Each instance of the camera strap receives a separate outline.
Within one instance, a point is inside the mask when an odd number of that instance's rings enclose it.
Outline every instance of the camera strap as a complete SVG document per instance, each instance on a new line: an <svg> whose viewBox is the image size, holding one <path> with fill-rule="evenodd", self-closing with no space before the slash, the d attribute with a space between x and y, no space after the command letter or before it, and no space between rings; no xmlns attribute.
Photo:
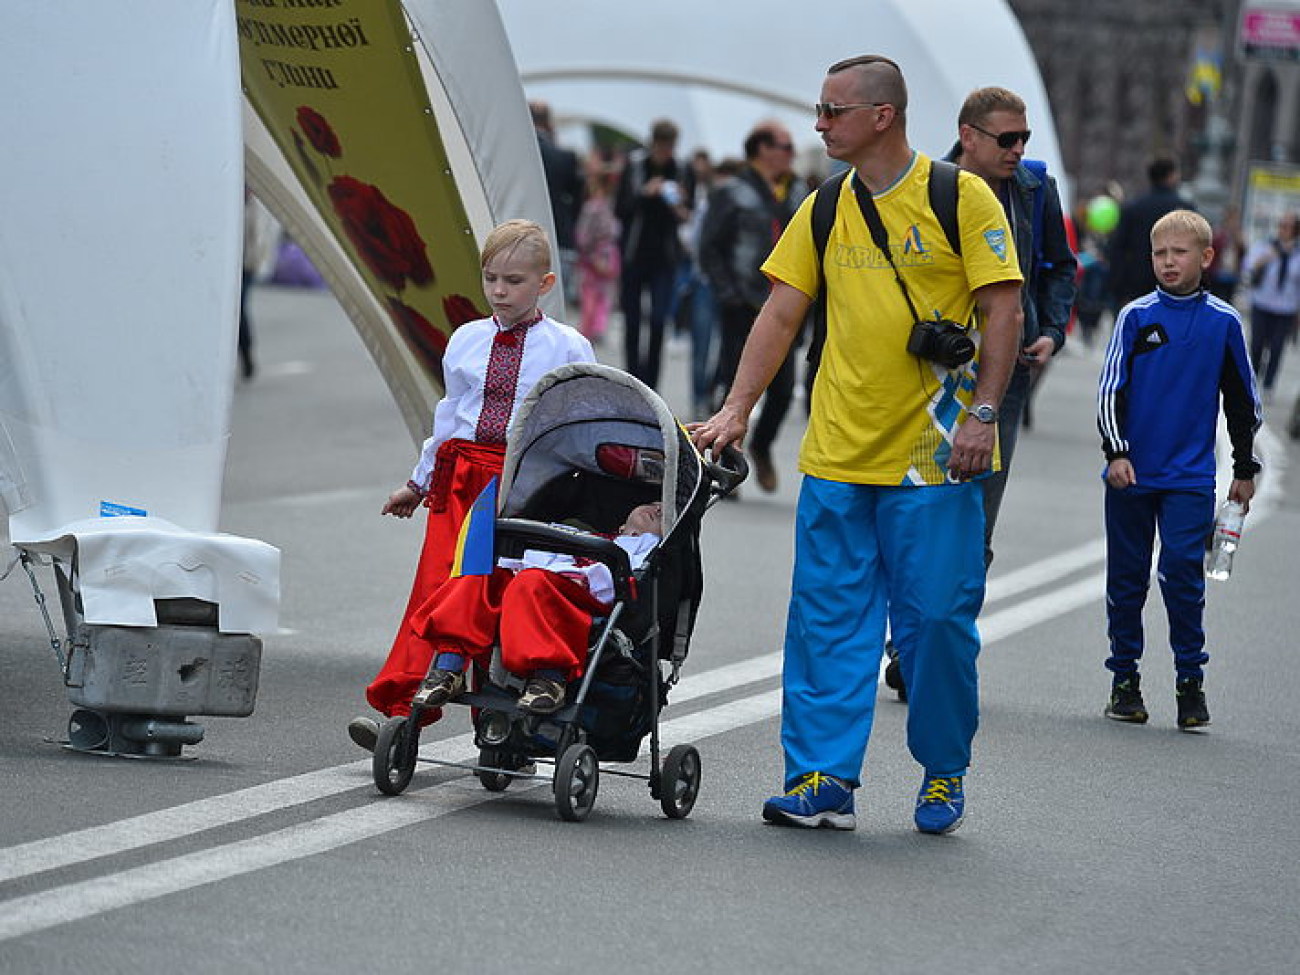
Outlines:
<svg viewBox="0 0 1300 975"><path fill-rule="evenodd" d="M914 323L921 320L900 272L892 256L887 231L869 190L855 172L851 180L852 185L859 207L870 232L873 242L881 250L894 273L894 277L911 313Z"/></svg>

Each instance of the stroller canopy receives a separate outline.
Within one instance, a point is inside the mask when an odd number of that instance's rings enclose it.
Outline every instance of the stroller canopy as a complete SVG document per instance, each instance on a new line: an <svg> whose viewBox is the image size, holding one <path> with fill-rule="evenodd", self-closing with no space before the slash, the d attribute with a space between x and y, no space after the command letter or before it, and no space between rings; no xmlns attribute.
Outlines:
<svg viewBox="0 0 1300 975"><path fill-rule="evenodd" d="M702 460L688 435L656 392L635 378L619 369L599 364L577 363L558 367L541 378L522 403L509 431L499 497L499 514L503 517L522 517L538 494L559 480L580 474L657 486L662 501L664 539L669 538L688 512L698 512L707 500L709 485Z"/></svg>

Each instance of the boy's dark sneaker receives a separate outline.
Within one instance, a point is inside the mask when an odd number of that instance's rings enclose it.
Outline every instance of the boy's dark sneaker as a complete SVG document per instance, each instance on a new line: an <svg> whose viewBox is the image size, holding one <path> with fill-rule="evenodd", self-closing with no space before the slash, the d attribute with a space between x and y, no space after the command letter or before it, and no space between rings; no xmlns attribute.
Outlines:
<svg viewBox="0 0 1300 975"><path fill-rule="evenodd" d="M1201 680L1193 678L1176 681L1177 725L1181 730L1192 730L1211 724Z"/></svg>
<svg viewBox="0 0 1300 975"><path fill-rule="evenodd" d="M791 825L812 828L823 826L841 830L854 830L856 825L853 789L838 778L813 771L802 776L797 785L784 794L770 798L764 804L762 812L765 821L778 825Z"/></svg>
<svg viewBox="0 0 1300 975"><path fill-rule="evenodd" d="M379 730L378 722L372 718L364 716L358 716L350 721L348 725L348 734L353 742L367 751L373 752L376 746Z"/></svg>
<svg viewBox="0 0 1300 975"><path fill-rule="evenodd" d="M964 818L964 786L962 777L940 777L926 775L917 799L914 815L915 826L921 832L940 835L951 832L960 826Z"/></svg>
<svg viewBox="0 0 1300 975"><path fill-rule="evenodd" d="M520 710L536 714L550 714L560 709L564 702L566 694L565 684L559 681L540 677L532 677L527 682L524 690L517 702Z"/></svg>
<svg viewBox="0 0 1300 975"><path fill-rule="evenodd" d="M1106 716L1115 720L1133 723L1146 723L1149 717L1140 690L1140 676L1136 673L1123 677L1116 677L1113 683L1110 697L1104 712Z"/></svg>
<svg viewBox="0 0 1300 975"><path fill-rule="evenodd" d="M428 674L412 700L413 705L425 707L436 707L442 705L465 690L466 682L464 672L439 669L433 669Z"/></svg>

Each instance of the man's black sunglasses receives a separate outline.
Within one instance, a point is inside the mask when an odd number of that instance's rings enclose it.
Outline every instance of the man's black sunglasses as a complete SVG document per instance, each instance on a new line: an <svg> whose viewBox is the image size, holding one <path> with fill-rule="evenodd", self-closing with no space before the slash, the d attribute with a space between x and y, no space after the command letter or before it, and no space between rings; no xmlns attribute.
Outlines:
<svg viewBox="0 0 1300 975"><path fill-rule="evenodd" d="M1017 130L994 133L972 123L968 123L970 127L994 140L999 148L1006 150L1014 148L1019 143L1027 144L1031 136L1031 130Z"/></svg>
<svg viewBox="0 0 1300 975"><path fill-rule="evenodd" d="M839 104L831 102L823 103L818 102L814 106L815 113L818 118L833 119L851 110L870 107L882 107L891 103L882 102Z"/></svg>

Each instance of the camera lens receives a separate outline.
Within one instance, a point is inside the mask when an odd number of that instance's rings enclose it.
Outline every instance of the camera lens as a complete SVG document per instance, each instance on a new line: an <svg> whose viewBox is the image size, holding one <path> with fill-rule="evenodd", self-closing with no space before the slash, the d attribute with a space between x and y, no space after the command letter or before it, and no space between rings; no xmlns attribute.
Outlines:
<svg viewBox="0 0 1300 975"><path fill-rule="evenodd" d="M954 369L968 362L973 358L975 351L975 346L973 341L967 334L950 332L936 336L937 340L936 345L940 355L935 358L949 369Z"/></svg>

